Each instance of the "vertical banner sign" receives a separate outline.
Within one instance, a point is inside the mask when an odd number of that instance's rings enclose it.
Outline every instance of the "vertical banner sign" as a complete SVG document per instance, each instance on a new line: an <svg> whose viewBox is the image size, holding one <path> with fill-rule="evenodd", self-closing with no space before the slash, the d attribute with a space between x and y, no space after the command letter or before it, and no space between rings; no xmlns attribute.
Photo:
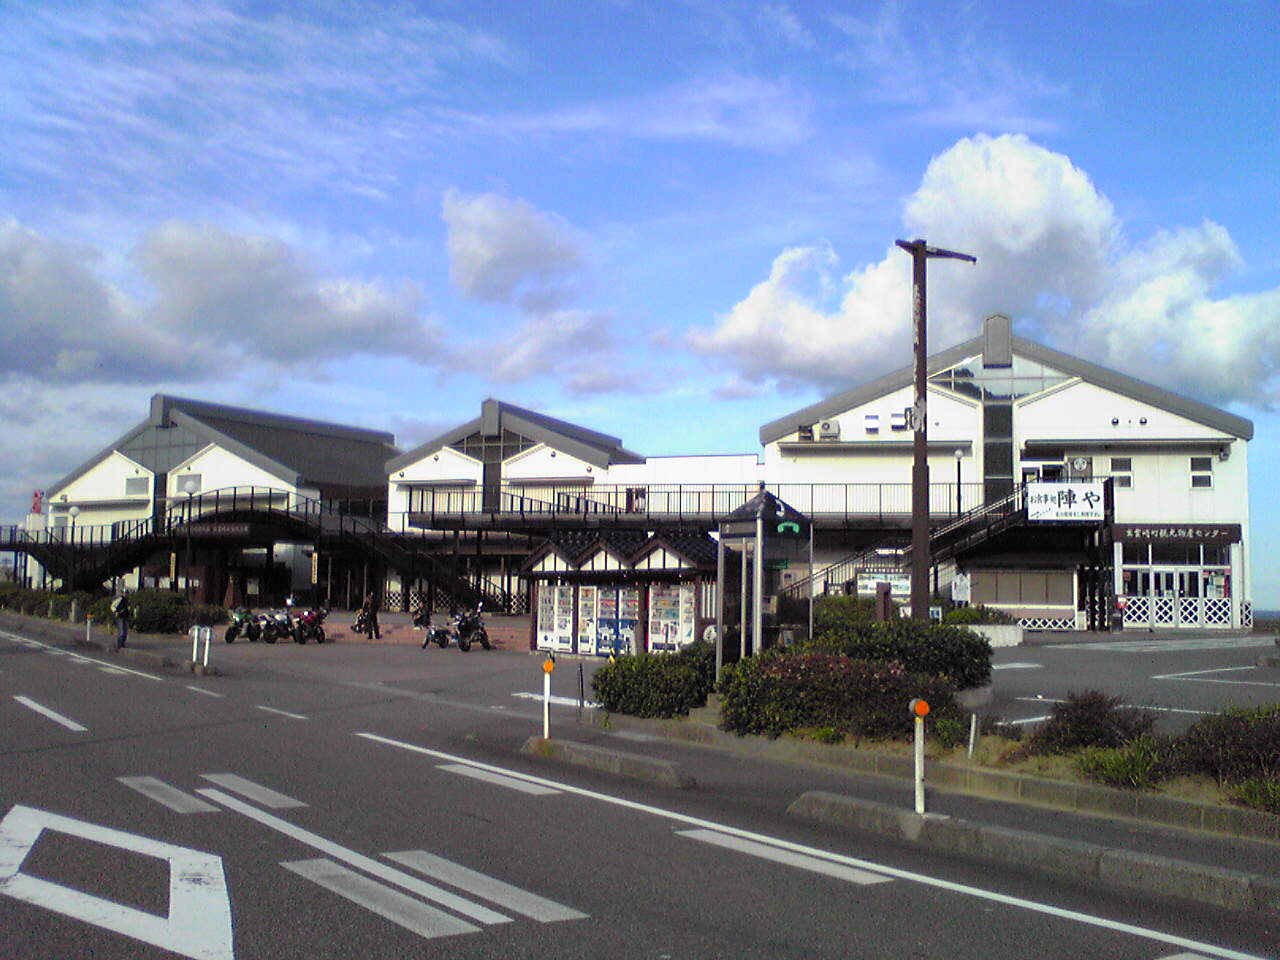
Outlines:
<svg viewBox="0 0 1280 960"><path fill-rule="evenodd" d="M169 560L169 579L171 583L176 581L177 577L177 556L176 552L171 552Z"/></svg>
<svg viewBox="0 0 1280 960"><path fill-rule="evenodd" d="M319 562L319 555L318 551L313 551L311 558L311 584L315 586L318 582Z"/></svg>

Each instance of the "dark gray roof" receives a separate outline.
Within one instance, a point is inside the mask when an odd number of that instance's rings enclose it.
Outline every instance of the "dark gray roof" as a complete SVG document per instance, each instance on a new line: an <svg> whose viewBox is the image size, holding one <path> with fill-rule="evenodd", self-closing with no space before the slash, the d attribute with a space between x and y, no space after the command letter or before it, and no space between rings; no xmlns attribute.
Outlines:
<svg viewBox="0 0 1280 960"><path fill-rule="evenodd" d="M446 447L459 442L484 428L486 411L497 426L497 432L507 429L601 468L617 464L636 464L644 462L644 457L622 447L621 439L490 398L484 401L481 415L389 461L386 465L387 474L402 469Z"/></svg>
<svg viewBox="0 0 1280 960"><path fill-rule="evenodd" d="M1156 407L1245 440L1253 439L1253 424L1248 419L1036 343L1016 337L1010 337L1009 342L1014 353L1118 394ZM841 414L886 394L910 385L914 382L914 365L908 365L861 386L823 400L763 425L759 432L761 443L766 444L779 440L804 426ZM927 358L929 376L955 365L970 357L982 355L989 342L985 333ZM996 317L989 320L1008 321L1003 317Z"/></svg>
<svg viewBox="0 0 1280 960"><path fill-rule="evenodd" d="M166 472L210 444L224 448L292 486L313 486L336 493L356 488L384 488L386 481L384 463L398 452L390 433L245 409L158 394L152 397L150 414L146 419L57 483L54 490L67 486L117 450L153 472Z"/></svg>

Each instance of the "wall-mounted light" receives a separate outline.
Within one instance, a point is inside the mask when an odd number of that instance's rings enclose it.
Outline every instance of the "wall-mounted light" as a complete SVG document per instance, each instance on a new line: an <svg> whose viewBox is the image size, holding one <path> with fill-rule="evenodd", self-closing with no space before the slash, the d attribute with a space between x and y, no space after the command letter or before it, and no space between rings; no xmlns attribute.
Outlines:
<svg viewBox="0 0 1280 960"><path fill-rule="evenodd" d="M1146 417L1141 417L1139 420L1139 424L1142 425L1146 425L1148 421Z"/></svg>
<svg viewBox="0 0 1280 960"><path fill-rule="evenodd" d="M1113 417L1111 420L1111 425L1115 426L1119 425L1120 421L1118 417Z"/></svg>

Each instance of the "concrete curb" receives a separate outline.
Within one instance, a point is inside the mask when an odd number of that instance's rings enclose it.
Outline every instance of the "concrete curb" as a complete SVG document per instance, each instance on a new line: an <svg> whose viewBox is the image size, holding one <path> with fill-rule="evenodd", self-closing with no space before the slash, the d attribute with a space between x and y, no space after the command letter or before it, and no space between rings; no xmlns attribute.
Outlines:
<svg viewBox="0 0 1280 960"><path fill-rule="evenodd" d="M544 739L533 735L523 745L521 752L584 767L682 789L692 788L695 784L693 779L683 774L676 763L642 755L570 741Z"/></svg>
<svg viewBox="0 0 1280 960"><path fill-rule="evenodd" d="M1178 798L1046 779L1026 774L957 765L927 760L925 766L926 787L957 793L1109 818L1121 817L1140 822L1280 844L1280 817L1247 808L1204 804ZM642 730L676 741L699 744L741 755L784 762L803 762L908 781L915 776L911 757L885 755L843 746L786 738L744 737L722 731L709 723L686 720L642 720L592 711L585 720L595 725Z"/></svg>
<svg viewBox="0 0 1280 960"><path fill-rule="evenodd" d="M881 803L820 791L805 792L787 808L789 814L935 848L1000 862L1095 880L1117 886L1206 903L1230 910L1255 910L1280 915L1280 879L1138 852L977 823L938 814L921 815Z"/></svg>

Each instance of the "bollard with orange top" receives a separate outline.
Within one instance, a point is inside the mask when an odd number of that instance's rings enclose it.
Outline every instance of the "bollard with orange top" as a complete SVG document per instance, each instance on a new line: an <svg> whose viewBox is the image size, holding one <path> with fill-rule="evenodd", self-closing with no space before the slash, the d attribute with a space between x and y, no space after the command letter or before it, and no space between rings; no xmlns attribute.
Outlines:
<svg viewBox="0 0 1280 960"><path fill-rule="evenodd" d="M549 739L549 722L551 687L551 675L555 668L555 656L550 653L541 666L544 673L544 683L543 740Z"/></svg>
<svg viewBox="0 0 1280 960"><path fill-rule="evenodd" d="M914 754L915 812L921 815L925 813L924 779L924 719L929 713L929 704L923 699L917 698L910 701L909 708L914 720L915 731Z"/></svg>

